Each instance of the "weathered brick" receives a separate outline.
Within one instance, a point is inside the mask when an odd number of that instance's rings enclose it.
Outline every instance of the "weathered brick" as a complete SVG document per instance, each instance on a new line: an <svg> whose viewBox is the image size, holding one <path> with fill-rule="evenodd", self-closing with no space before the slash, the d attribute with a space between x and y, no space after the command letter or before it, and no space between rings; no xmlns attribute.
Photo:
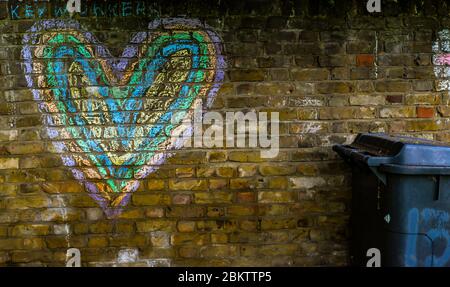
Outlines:
<svg viewBox="0 0 450 287"><path fill-rule="evenodd" d="M236 231L239 227L238 222L235 220L206 220L204 221L196 221L197 225L196 226L198 231L220 231L231 232Z"/></svg>
<svg viewBox="0 0 450 287"><path fill-rule="evenodd" d="M147 186L145 187L149 190L164 190L165 186L165 181L163 180L153 179L148 181L147 182Z"/></svg>
<svg viewBox="0 0 450 287"><path fill-rule="evenodd" d="M228 180L224 179L210 179L209 182L209 188L212 190L222 189L227 188L228 184Z"/></svg>
<svg viewBox="0 0 450 287"><path fill-rule="evenodd" d="M214 244L224 244L228 243L228 236L227 234L219 233L212 233L211 236L211 243Z"/></svg>
<svg viewBox="0 0 450 287"><path fill-rule="evenodd" d="M423 130L430 131L436 131L441 130L444 128L444 124L442 121L426 120L418 120L416 121L410 121L406 122L406 127L404 128L408 131L425 131Z"/></svg>
<svg viewBox="0 0 450 287"><path fill-rule="evenodd" d="M132 201L135 206L156 205L163 205L170 204L171 200L170 196L166 194L136 194L132 196Z"/></svg>
<svg viewBox="0 0 450 287"><path fill-rule="evenodd" d="M231 177L236 176L236 172L235 168L231 167L220 167L216 169L216 174L221 177Z"/></svg>
<svg viewBox="0 0 450 287"><path fill-rule="evenodd" d="M209 152L208 155L209 162L224 162L226 159L226 154L225 152L215 151L213 152Z"/></svg>
<svg viewBox="0 0 450 287"><path fill-rule="evenodd" d="M375 58L374 55L368 54L362 54L356 56L356 65L359 66L372 66L374 62Z"/></svg>
<svg viewBox="0 0 450 287"><path fill-rule="evenodd" d="M259 192L258 195L258 202L263 203L272 203L289 202L293 202L297 199L297 194L293 192L281 191L279 192Z"/></svg>
<svg viewBox="0 0 450 287"><path fill-rule="evenodd" d="M249 166L239 166L238 169L238 176L241 177L249 177L254 176L257 172L257 167L253 165Z"/></svg>
<svg viewBox="0 0 450 287"><path fill-rule="evenodd" d="M252 205L253 206L240 206L237 205L233 206L227 207L227 212L226 210L227 215L234 216L248 216L255 215L256 213L256 207Z"/></svg>
<svg viewBox="0 0 450 287"><path fill-rule="evenodd" d="M215 191L213 192L209 192L195 193L194 196L194 202L198 204L223 203L230 203L232 200L233 195L232 194L228 192L223 192Z"/></svg>
<svg viewBox="0 0 450 287"><path fill-rule="evenodd" d="M0 196L15 196L17 193L19 186L17 185L11 185L4 184L0 185Z"/></svg>
<svg viewBox="0 0 450 287"><path fill-rule="evenodd" d="M417 107L417 117L420 118L433 118L435 114L435 108L427 107Z"/></svg>
<svg viewBox="0 0 450 287"><path fill-rule="evenodd" d="M424 94L420 93L421 94L415 94L407 95L405 98L405 104L408 105L437 105L441 103L441 99L440 99L439 95L428 93Z"/></svg>
<svg viewBox="0 0 450 287"><path fill-rule="evenodd" d="M188 244L189 245L202 245L206 244L210 242L210 239L209 234L186 233L185 233L179 233L171 236L171 244L175 246L180 245Z"/></svg>
<svg viewBox="0 0 450 287"><path fill-rule="evenodd" d="M377 105L384 105L385 103L385 96L381 95L358 95L356 96L352 96L349 98L350 102L350 105L364 106Z"/></svg>
<svg viewBox="0 0 450 287"><path fill-rule="evenodd" d="M296 168L294 167L296 166L288 166L282 165L284 166L278 165L280 166L270 165L262 165L260 166L259 167L259 171L261 175L266 176L273 176L290 175L294 173Z"/></svg>
<svg viewBox="0 0 450 287"><path fill-rule="evenodd" d="M268 256L291 255L295 253L298 249L298 245L292 244L280 244L276 245L265 245L261 246L255 245L243 245L240 250L242 256L249 256L253 257Z"/></svg>
<svg viewBox="0 0 450 287"><path fill-rule="evenodd" d="M170 207L168 211L166 211L166 217L178 217L176 218L182 217L186 218L193 217L201 217L205 215L205 211L203 207L195 206L172 206L174 207Z"/></svg>
<svg viewBox="0 0 450 287"><path fill-rule="evenodd" d="M198 257L199 251L198 247L194 246L183 246L178 249L178 254L183 258L193 258Z"/></svg>
<svg viewBox="0 0 450 287"><path fill-rule="evenodd" d="M292 80L299 81L315 81L328 80L330 75L328 69L293 69L292 71L291 69L291 74Z"/></svg>
<svg viewBox="0 0 450 287"><path fill-rule="evenodd" d="M128 234L122 235L117 235L113 234L115 235L109 237L109 246L124 247L143 247L147 245L147 241L145 236L143 235L135 235L137 234L132 235L132 236Z"/></svg>
<svg viewBox="0 0 450 287"><path fill-rule="evenodd" d="M45 235L49 233L50 228L48 225L36 224L31 224L29 225L17 225L13 227L12 232L12 236L18 237L25 236L36 236Z"/></svg>
<svg viewBox="0 0 450 287"><path fill-rule="evenodd" d="M23 239L18 239L7 238L3 239L0 239L0 250L7 250L22 249L24 244Z"/></svg>
<svg viewBox="0 0 450 287"><path fill-rule="evenodd" d="M18 169L19 167L19 159L17 158L0 158L0 169Z"/></svg>
<svg viewBox="0 0 450 287"><path fill-rule="evenodd" d="M290 178L290 180L292 188L299 189L308 189L322 186L326 184L326 182L323 178L319 177L294 177Z"/></svg>
<svg viewBox="0 0 450 287"><path fill-rule="evenodd" d="M223 217L225 214L225 209L222 207L208 207L207 210L207 216L210 217Z"/></svg>
<svg viewBox="0 0 450 287"><path fill-rule="evenodd" d="M377 92L407 92L411 90L411 85L409 82L399 81L377 81L375 85L375 88Z"/></svg>
<svg viewBox="0 0 450 287"><path fill-rule="evenodd" d="M179 221L177 224L177 230L180 232L194 232L195 230L196 223L193 221Z"/></svg>
<svg viewBox="0 0 450 287"><path fill-rule="evenodd" d="M6 205L8 209L18 209L39 208L46 208L50 206L51 202L51 201L48 197L42 196L38 196L32 195L34 196L25 196L12 198L8 198L6 201Z"/></svg>
<svg viewBox="0 0 450 287"><path fill-rule="evenodd" d="M295 219L291 218L286 218L288 219L263 219L261 222L261 230L284 229L291 229L297 226L297 222Z"/></svg>
<svg viewBox="0 0 450 287"><path fill-rule="evenodd" d="M89 237L87 245L88 247L97 248L107 247L109 244L108 237L104 236L91 236L93 237Z"/></svg>
<svg viewBox="0 0 450 287"><path fill-rule="evenodd" d="M266 71L260 70L253 70L249 69L251 70L234 70L230 72L230 77L232 81L264 81L265 77L266 77L265 72Z"/></svg>
<svg viewBox="0 0 450 287"><path fill-rule="evenodd" d="M230 180L230 188L238 190L239 189L253 189L255 188L257 183L256 182L254 178L234 178Z"/></svg>
<svg viewBox="0 0 450 287"><path fill-rule="evenodd" d="M200 256L203 257L207 258L212 257L234 257L238 255L239 253L239 247L234 245L216 245L212 246L204 246L200 248Z"/></svg>
<svg viewBox="0 0 450 287"><path fill-rule="evenodd" d="M96 234L97 233L111 233L114 227L113 226L113 225L107 222L97 222L99 223L94 223L89 225L89 232L92 233Z"/></svg>
<svg viewBox="0 0 450 287"><path fill-rule="evenodd" d="M158 220L154 220L142 221L136 222L136 227L138 232L143 232L162 231L169 231L173 230L175 226L175 222L166 220Z"/></svg>
<svg viewBox="0 0 450 287"><path fill-rule="evenodd" d="M144 216L144 211L140 209L129 209L122 211L119 216L119 218L126 219L132 219L143 218ZM104 213L100 214L103 215L103 214Z"/></svg>
<svg viewBox="0 0 450 287"><path fill-rule="evenodd" d="M386 98L387 102L392 103L398 103L398 104L403 102L403 96L401 95L388 95Z"/></svg>
<svg viewBox="0 0 450 287"><path fill-rule="evenodd" d="M83 213L82 211L72 209L64 208L49 208L40 212L38 217L41 221L50 222L72 221L75 221L80 220L84 218Z"/></svg>
<svg viewBox="0 0 450 287"><path fill-rule="evenodd" d="M179 204L187 204L191 203L192 200L191 195L185 194L175 194L172 199L172 203L176 205Z"/></svg>
<svg viewBox="0 0 450 287"><path fill-rule="evenodd" d="M195 190L193 191L202 190L206 190L207 188L207 182L206 180L188 179L173 179L169 180L169 189L172 190Z"/></svg>
<svg viewBox="0 0 450 287"><path fill-rule="evenodd" d="M385 118L406 118L415 117L416 111L417 110L413 107L385 107L380 110L380 117Z"/></svg>
<svg viewBox="0 0 450 287"><path fill-rule="evenodd" d="M256 201L256 193L254 192L240 192L236 193L236 199L238 203L252 202Z"/></svg>
<svg viewBox="0 0 450 287"><path fill-rule="evenodd" d="M353 91L354 87L352 83L348 82L321 82L317 84L317 89L318 93L325 94L329 94L338 93L336 94L343 93L349 93Z"/></svg>
<svg viewBox="0 0 450 287"><path fill-rule="evenodd" d="M175 172L177 177L193 177L195 172L194 168L192 167L179 167L181 168L177 168Z"/></svg>

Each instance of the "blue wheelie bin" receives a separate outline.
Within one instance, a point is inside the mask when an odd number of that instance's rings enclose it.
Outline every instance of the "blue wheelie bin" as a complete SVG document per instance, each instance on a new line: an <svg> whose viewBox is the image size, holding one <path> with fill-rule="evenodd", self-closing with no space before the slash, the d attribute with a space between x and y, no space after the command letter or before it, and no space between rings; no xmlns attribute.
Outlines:
<svg viewBox="0 0 450 287"><path fill-rule="evenodd" d="M381 258L381 266L411 266L415 267L450 266L450 147L440 142L401 136L389 136L385 134L359 134L351 145L336 145L332 147L352 168L352 208L350 221L351 227L350 259L353 266L366 266L369 259L368 250L377 249Z"/></svg>

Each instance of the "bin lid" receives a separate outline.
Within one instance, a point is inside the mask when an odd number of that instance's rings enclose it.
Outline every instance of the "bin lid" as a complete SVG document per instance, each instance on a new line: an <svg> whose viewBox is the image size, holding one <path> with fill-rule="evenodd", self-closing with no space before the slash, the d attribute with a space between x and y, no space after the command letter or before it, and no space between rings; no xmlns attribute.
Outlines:
<svg viewBox="0 0 450 287"><path fill-rule="evenodd" d="M380 133L364 133L358 135L352 144L348 145L337 145L332 148L344 158L350 158L354 160L363 162L370 166L377 166L384 164L419 166L450 167L450 146L440 142L404 136L392 136Z"/></svg>

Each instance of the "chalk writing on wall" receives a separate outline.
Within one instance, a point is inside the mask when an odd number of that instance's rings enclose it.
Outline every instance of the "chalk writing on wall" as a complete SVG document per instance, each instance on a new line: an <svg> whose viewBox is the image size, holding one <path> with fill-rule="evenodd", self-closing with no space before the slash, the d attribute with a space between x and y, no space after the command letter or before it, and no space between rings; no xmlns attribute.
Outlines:
<svg viewBox="0 0 450 287"><path fill-rule="evenodd" d="M450 227L450 215L445 211L428 208L423 209L420 211L416 208L412 208L408 213L408 235L405 257L405 265L413 267L420 266L447 266L450 262L450 237L449 233ZM430 249L432 249L432 253L430 256Z"/></svg>
<svg viewBox="0 0 450 287"><path fill-rule="evenodd" d="M88 2L81 1L80 12L75 13L81 17L145 17L158 18L160 14L158 9L154 2L149 1L123 0L111 0L107 1L101 0L92 0ZM46 1L37 1L33 2L29 1L10 1L8 4L8 12L10 19L14 20L27 19L45 19L50 17L52 18L67 17L71 14L67 9L68 1L54 1L50 2Z"/></svg>
<svg viewBox="0 0 450 287"><path fill-rule="evenodd" d="M437 79L438 79L437 90L440 91L450 91L450 30L445 29L438 32L437 36L437 40L433 43L432 48L434 54L433 57L434 72Z"/></svg>
<svg viewBox="0 0 450 287"><path fill-rule="evenodd" d="M171 137L173 133L191 133L191 126L180 124L192 117L192 111L204 102L203 109L210 106L223 80L225 64L219 36L210 28L198 21L190 19L171 18L154 21L149 24L149 31L140 32L134 35L120 57L114 58L102 44L97 41L93 34L83 29L77 21L53 20L38 21L23 37L23 53L26 80L42 113L48 136L66 166L70 167L74 177L84 185L89 194L104 210L107 217L115 217L128 202L132 193L139 187L139 181L157 169L172 153L168 151L180 148L183 144L179 137Z"/></svg>

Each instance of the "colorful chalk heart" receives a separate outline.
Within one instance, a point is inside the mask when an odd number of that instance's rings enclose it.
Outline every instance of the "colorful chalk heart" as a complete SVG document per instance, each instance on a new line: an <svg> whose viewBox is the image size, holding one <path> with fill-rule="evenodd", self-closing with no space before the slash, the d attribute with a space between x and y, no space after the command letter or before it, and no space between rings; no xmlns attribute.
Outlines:
<svg viewBox="0 0 450 287"><path fill-rule="evenodd" d="M75 178L85 186L88 193L104 210L106 215L111 218L119 214L139 185L139 181L154 171L183 144L182 138L173 134L191 134L191 126L182 123L191 118L194 108L206 108L210 106L224 78L225 61L221 51L221 41L217 34L209 27L196 20L171 18L150 22L148 31L136 33L120 57L114 57L95 38L92 34L82 29L77 21L51 20L37 22L24 36L22 52L27 83L39 105L48 134L65 165L69 166Z"/></svg>

